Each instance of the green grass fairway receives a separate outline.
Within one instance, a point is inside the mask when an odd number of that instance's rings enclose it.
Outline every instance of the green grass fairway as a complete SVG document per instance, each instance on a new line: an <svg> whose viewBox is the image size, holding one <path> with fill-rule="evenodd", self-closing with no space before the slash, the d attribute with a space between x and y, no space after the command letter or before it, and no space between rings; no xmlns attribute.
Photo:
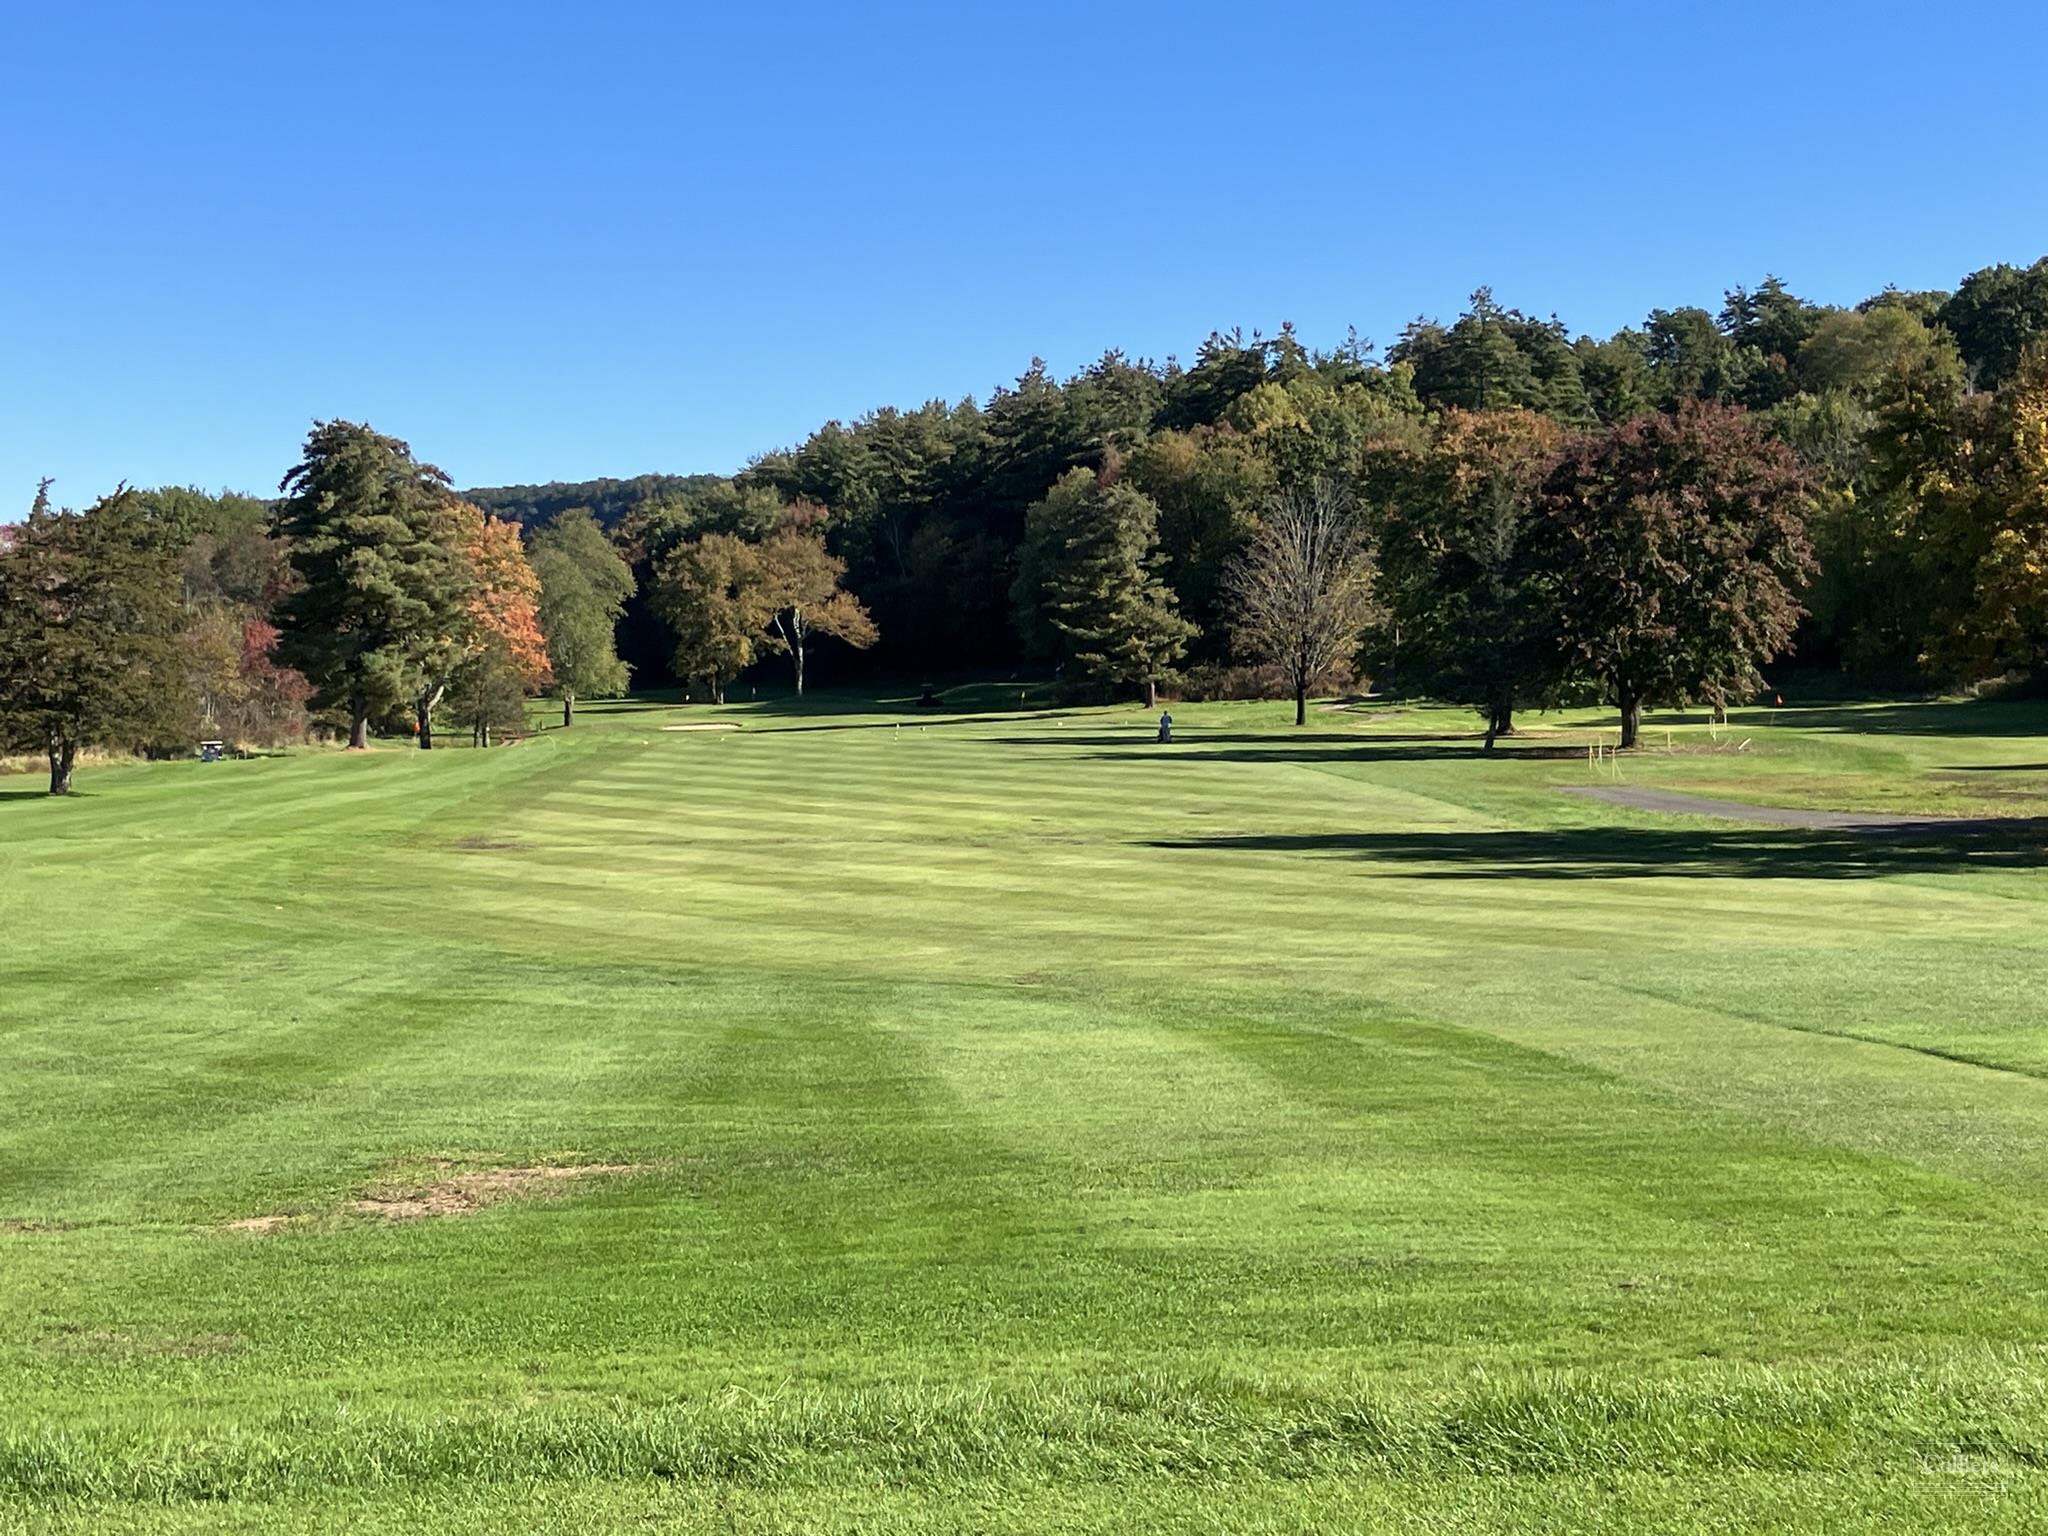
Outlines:
<svg viewBox="0 0 2048 1536"><path fill-rule="evenodd" d="M1167 748L1137 711L1038 710L991 689L940 715L876 699L692 710L636 700L511 748L86 769L70 804L0 779L0 1531L1994 1532L2048 1525L2048 823L2048 709L2021 705L1835 706L1648 727L1645 755L1593 766L1594 716L1548 718L1487 759L1456 711L1320 711L1297 733L1280 705L1188 706ZM1796 831L1628 810L1560 792L1614 781L1785 805L2012 818L1934 838ZM398 1197L478 1208L393 1220Z"/></svg>

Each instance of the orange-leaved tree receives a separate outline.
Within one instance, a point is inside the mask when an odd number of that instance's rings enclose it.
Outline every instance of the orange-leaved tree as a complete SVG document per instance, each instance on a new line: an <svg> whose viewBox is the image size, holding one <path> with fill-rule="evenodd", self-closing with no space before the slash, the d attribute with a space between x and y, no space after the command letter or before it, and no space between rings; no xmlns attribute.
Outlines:
<svg viewBox="0 0 2048 1536"><path fill-rule="evenodd" d="M468 551L478 582L469 603L474 632L472 652L495 642L503 644L505 657L527 691L538 691L552 679L547 645L539 620L541 584L525 554L518 523L478 513L470 527Z"/></svg>
<svg viewBox="0 0 2048 1536"><path fill-rule="evenodd" d="M841 586L847 564L828 551L823 533L826 511L814 503L798 502L786 510L781 524L761 543L758 559L764 581L769 646L792 656L796 695L804 695L808 643L817 635L829 635L861 650L875 643L879 634L873 619L856 597Z"/></svg>
<svg viewBox="0 0 2048 1536"><path fill-rule="evenodd" d="M550 678L547 644L539 623L540 581L526 557L518 525L464 503L458 508L463 530L463 547L475 577L467 606L467 632L451 682L456 706L476 745L488 745L493 732L522 728L524 721L524 697L546 685Z"/></svg>

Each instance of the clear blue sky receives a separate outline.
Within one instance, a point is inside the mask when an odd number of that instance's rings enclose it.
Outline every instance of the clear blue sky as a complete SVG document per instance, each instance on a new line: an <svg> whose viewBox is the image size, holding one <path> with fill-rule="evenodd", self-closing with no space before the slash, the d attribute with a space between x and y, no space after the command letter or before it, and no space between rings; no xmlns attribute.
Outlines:
<svg viewBox="0 0 2048 1536"><path fill-rule="evenodd" d="M1349 323L1384 344L1417 312L1453 316L1472 287L1598 333L1775 271L1806 296L1849 303L1886 284L1947 287L1972 267L2048 253L2048 24L2040 5L1302 4L701 6L673 3L76 3L0 6L0 516L13 514L45 473L78 505L121 480L271 490L315 416L371 420L469 484L731 469L837 415L991 390L1040 354L1065 373L1114 344L1137 356L1189 355L1211 327L1296 325L1312 344L1334 343Z"/></svg>

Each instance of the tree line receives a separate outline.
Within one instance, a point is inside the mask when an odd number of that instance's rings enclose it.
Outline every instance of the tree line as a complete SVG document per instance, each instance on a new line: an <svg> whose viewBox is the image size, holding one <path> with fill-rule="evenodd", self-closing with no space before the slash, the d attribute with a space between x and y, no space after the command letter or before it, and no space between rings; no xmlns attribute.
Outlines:
<svg viewBox="0 0 2048 1536"><path fill-rule="evenodd" d="M633 577L609 538L587 514L566 514L527 540L516 526L454 495L443 472L415 459L406 443L350 422L317 423L275 500L120 488L83 511L53 508L45 482L24 522L0 531L0 744L47 757L51 794L68 794L80 750L93 745L184 756L203 737L264 746L299 739L321 724L363 749L374 727L434 747L436 721L451 718L479 745L525 728L527 697L551 689L570 720L577 696L623 692L628 679L613 638Z"/></svg>
<svg viewBox="0 0 2048 1536"><path fill-rule="evenodd" d="M49 753L56 788L82 744L172 747L198 733L285 740L322 721L360 745L374 728L406 732L426 747L447 717L480 742L514 728L537 691L573 701L672 676L721 699L731 682L776 655L799 692L820 639L866 651L872 670L929 673L1039 665L1100 694L1278 692L1295 698L1362 677L1472 705L1494 740L1527 708L1597 695L1616 705L1629 743L1648 704L1733 704L1786 652L1884 684L1951 680L2048 667L2048 262L1972 272L1952 293L1885 291L1847 309L1807 303L1775 279L1727 293L1722 309L1672 308L1601 340L1499 304L1483 289L1451 323L1417 320L1381 355L1356 337L1313 351L1293 333L1211 335L1187 365L1112 353L1063 381L1039 363L991 396L835 421L731 476L679 476L459 492L401 442L352 423L318 424L275 500L123 489L76 515L38 499L25 522L0 533L0 734L12 748Z"/></svg>
<svg viewBox="0 0 2048 1536"><path fill-rule="evenodd" d="M1112 351L1063 381L1039 363L988 399L876 410L852 422L827 422L795 447L761 456L738 475L621 504L620 481L595 484L640 580L621 644L643 678L670 666L668 635L651 600L653 565L678 542L713 531L752 539L793 501L829 508L828 544L880 631L869 669L898 674L1071 661L1034 592L1018 599L1018 574L1037 568L1031 517L1076 468L1125 485L1155 508L1158 572L1192 631L1180 667L1190 684L1229 687L1241 655L1227 574L1273 502L1327 479L1347 488L1385 562L1413 564L1414 507L1463 483L1450 467L1476 453L1508 455L1513 478L1534 485L1569 442L1695 402L1741 412L1800 459L1809 479L1799 518L1812 557L1793 593L1801 610L1789 644L1803 665L1836 668L1878 686L1920 685L2042 667L2041 598L2027 589L2040 472L2027 426L2043 385L2026 360L2048 339L2048 257L2029 267L1992 266L1966 276L1953 292L1883 291L1849 308L1810 304L1774 278L1728 292L1720 309L1664 308L1608 337L1572 336L1561 323L1501 306L1483 289L1452 322L1416 320L1382 356L1354 337L1317 352L1284 327L1276 337L1213 334L1187 363L1150 364ZM1446 610L1420 611L1410 568L1358 659L1365 672L1407 689L1442 685L1423 646L1402 643L1448 624ZM532 491L470 493L517 511Z"/></svg>

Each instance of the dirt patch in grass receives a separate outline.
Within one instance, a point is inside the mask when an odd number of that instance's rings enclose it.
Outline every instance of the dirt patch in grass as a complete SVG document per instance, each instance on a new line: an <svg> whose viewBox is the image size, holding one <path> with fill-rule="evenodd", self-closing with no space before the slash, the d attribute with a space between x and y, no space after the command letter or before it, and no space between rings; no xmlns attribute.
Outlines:
<svg viewBox="0 0 2048 1536"><path fill-rule="evenodd" d="M525 851L531 848L530 844L518 841L478 835L473 835L456 840L451 845L454 849L468 851Z"/></svg>
<svg viewBox="0 0 2048 1536"><path fill-rule="evenodd" d="M545 1199L561 1194L570 1184L596 1178L627 1176L646 1171L644 1164L544 1164L524 1167L465 1169L448 1160L434 1160L426 1173L416 1179L394 1180L372 1187L346 1205L348 1211L393 1222L461 1215L514 1199Z"/></svg>
<svg viewBox="0 0 2048 1536"><path fill-rule="evenodd" d="M0 1235L34 1235L60 1233L76 1230L77 1224L59 1221L42 1221L18 1219L0 1219Z"/></svg>
<svg viewBox="0 0 2048 1536"><path fill-rule="evenodd" d="M665 732L728 731L735 731L741 728L737 722L692 722L666 725L659 728Z"/></svg>
<svg viewBox="0 0 2048 1536"><path fill-rule="evenodd" d="M651 1171L649 1164L542 1164L514 1167L481 1167L446 1157L396 1165L385 1177L329 1212L280 1212L255 1215L218 1223L218 1231L264 1236L307 1225L322 1215L362 1216L391 1223L464 1215L512 1200L553 1200L575 1184L596 1179L631 1176Z"/></svg>
<svg viewBox="0 0 2048 1536"><path fill-rule="evenodd" d="M1932 773L1928 777L1945 784L1952 784L1966 789L1971 797L1989 801L2037 804L2048 799L2048 786L2021 787L2010 783L1989 780L1980 772L1948 770Z"/></svg>
<svg viewBox="0 0 2048 1536"><path fill-rule="evenodd" d="M261 1235L273 1233L283 1229L297 1219L293 1214L275 1213L236 1219L220 1224L220 1230Z"/></svg>

